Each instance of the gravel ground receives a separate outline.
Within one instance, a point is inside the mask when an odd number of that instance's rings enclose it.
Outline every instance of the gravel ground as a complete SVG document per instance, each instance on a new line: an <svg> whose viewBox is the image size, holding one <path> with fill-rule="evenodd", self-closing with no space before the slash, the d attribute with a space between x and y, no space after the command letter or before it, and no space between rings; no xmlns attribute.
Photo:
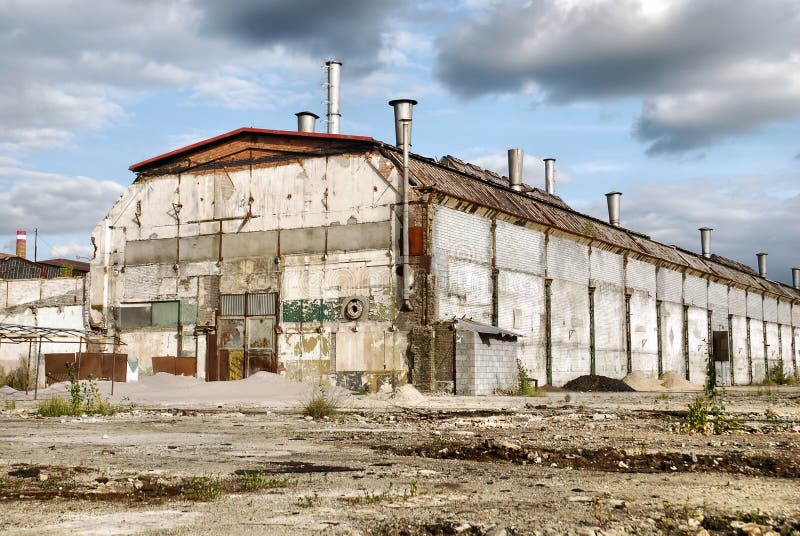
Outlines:
<svg viewBox="0 0 800 536"><path fill-rule="evenodd" d="M740 422L740 431L727 435L688 434L681 429L683 415L697 393L550 393L541 398L435 396L400 405L365 397L348 397L341 412L329 420L303 419L298 408L252 404L177 404L173 407L144 407L111 417L37 418L30 400L0 414L0 533L33 535L198 534L577 534L769 534L788 534L800 529L800 450L800 390L793 388L739 388L726 391L727 411Z"/></svg>

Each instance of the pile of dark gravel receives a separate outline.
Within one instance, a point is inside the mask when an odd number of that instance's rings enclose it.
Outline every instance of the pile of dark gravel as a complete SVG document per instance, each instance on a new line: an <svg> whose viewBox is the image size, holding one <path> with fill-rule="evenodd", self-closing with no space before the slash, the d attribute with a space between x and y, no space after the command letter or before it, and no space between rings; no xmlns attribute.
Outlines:
<svg viewBox="0 0 800 536"><path fill-rule="evenodd" d="M583 375L568 382L564 385L564 389L573 391L588 392L631 392L635 391L634 389L621 380L598 375Z"/></svg>

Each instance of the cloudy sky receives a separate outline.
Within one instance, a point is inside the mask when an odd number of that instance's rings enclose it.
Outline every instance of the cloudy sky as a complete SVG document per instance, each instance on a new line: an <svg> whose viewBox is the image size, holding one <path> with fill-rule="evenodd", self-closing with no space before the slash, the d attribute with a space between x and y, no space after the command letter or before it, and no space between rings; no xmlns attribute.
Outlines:
<svg viewBox="0 0 800 536"><path fill-rule="evenodd" d="M394 140L389 98L416 97L414 151L431 156L450 154L504 172L506 148L521 147L526 151L525 177L528 184L543 187L541 157L557 158L557 192L575 208L606 218L604 192L622 190L622 225L695 251L699 248L698 226L713 226L712 250L753 266L757 250L770 253L769 277L788 283L790 267L800 265L800 4L794 0L545 0L521 1L465 0L230 0L226 2L191 0L92 1L0 0L0 251L13 252L16 229L40 229L39 256L90 256L89 232L133 178L129 164L241 126L294 130L295 112L307 109L324 116L324 61L333 57L343 62L342 132Z"/></svg>

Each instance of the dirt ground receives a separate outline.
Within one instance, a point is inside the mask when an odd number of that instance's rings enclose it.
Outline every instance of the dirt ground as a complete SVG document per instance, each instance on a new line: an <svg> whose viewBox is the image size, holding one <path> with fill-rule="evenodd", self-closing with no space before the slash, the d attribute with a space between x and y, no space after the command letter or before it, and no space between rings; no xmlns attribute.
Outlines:
<svg viewBox="0 0 800 536"><path fill-rule="evenodd" d="M728 435L687 434L680 422L696 393L550 393L541 398L439 396L403 405L362 396L347 396L337 417L316 421L303 418L299 406L228 403L139 405L132 411L109 417L39 418L33 414L34 401L22 400L0 414L0 533L25 535L210 534L474 534L490 535L537 534L791 534L800 529L800 388L732 388L726 391L727 411L738 416L741 431Z"/></svg>

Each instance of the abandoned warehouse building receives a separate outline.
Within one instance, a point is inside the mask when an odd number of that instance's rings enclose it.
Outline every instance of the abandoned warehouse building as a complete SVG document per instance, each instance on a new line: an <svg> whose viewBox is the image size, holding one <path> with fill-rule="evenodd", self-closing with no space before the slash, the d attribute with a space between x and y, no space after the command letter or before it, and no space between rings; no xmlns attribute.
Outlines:
<svg viewBox="0 0 800 536"><path fill-rule="evenodd" d="M397 139L394 145L366 137L314 132L315 114L299 113L297 132L243 128L134 164L135 179L91 234L95 252L87 278L57 278L51 282L7 281L1 320L93 331L122 345L130 363L144 374L167 370L211 381L241 379L260 371L279 373L295 380L360 390L411 382L421 390L471 395L490 394L517 382L517 363L540 384L558 386L587 373L620 378L635 370L653 377L670 371L702 384L712 361L718 384L737 385L761 382L775 366L797 375L800 346L800 269L793 269L793 287L766 278L766 254L759 254L759 272L710 252L710 229L702 229L702 254L663 244L619 225L620 193L608 193L609 222L574 211L555 192L554 159L545 160L544 190L523 183L522 150L510 149L508 178L447 155L437 160L409 153L413 100L393 101ZM7 366L21 353L2 343L0 357Z"/></svg>
<svg viewBox="0 0 800 536"><path fill-rule="evenodd" d="M702 255L667 246L619 225L619 193L608 194L611 219L608 223L574 211L554 192L554 161L547 160L544 191L522 183L521 150L509 151L509 178L487 171L446 155L437 161L410 153L405 166L400 119L396 146L367 137L244 128L133 165L137 178L92 233L96 251L90 273L90 308L101 312L108 331L118 334L143 371L152 370L154 356L187 357L192 373L207 380L239 379L265 369L297 380L362 389L410 381L421 390L445 390L462 394L487 394L516 381L517 360L538 383L558 386L580 375L595 374L619 378L635 370L653 376L672 370L699 384L706 378L708 358L715 359L718 383L745 384L762 381L770 368L780 365L788 375L797 373L800 334L800 290L770 280L740 263L711 254L705 229ZM395 102L401 117L414 101ZM404 170L410 187L404 191Z"/></svg>

